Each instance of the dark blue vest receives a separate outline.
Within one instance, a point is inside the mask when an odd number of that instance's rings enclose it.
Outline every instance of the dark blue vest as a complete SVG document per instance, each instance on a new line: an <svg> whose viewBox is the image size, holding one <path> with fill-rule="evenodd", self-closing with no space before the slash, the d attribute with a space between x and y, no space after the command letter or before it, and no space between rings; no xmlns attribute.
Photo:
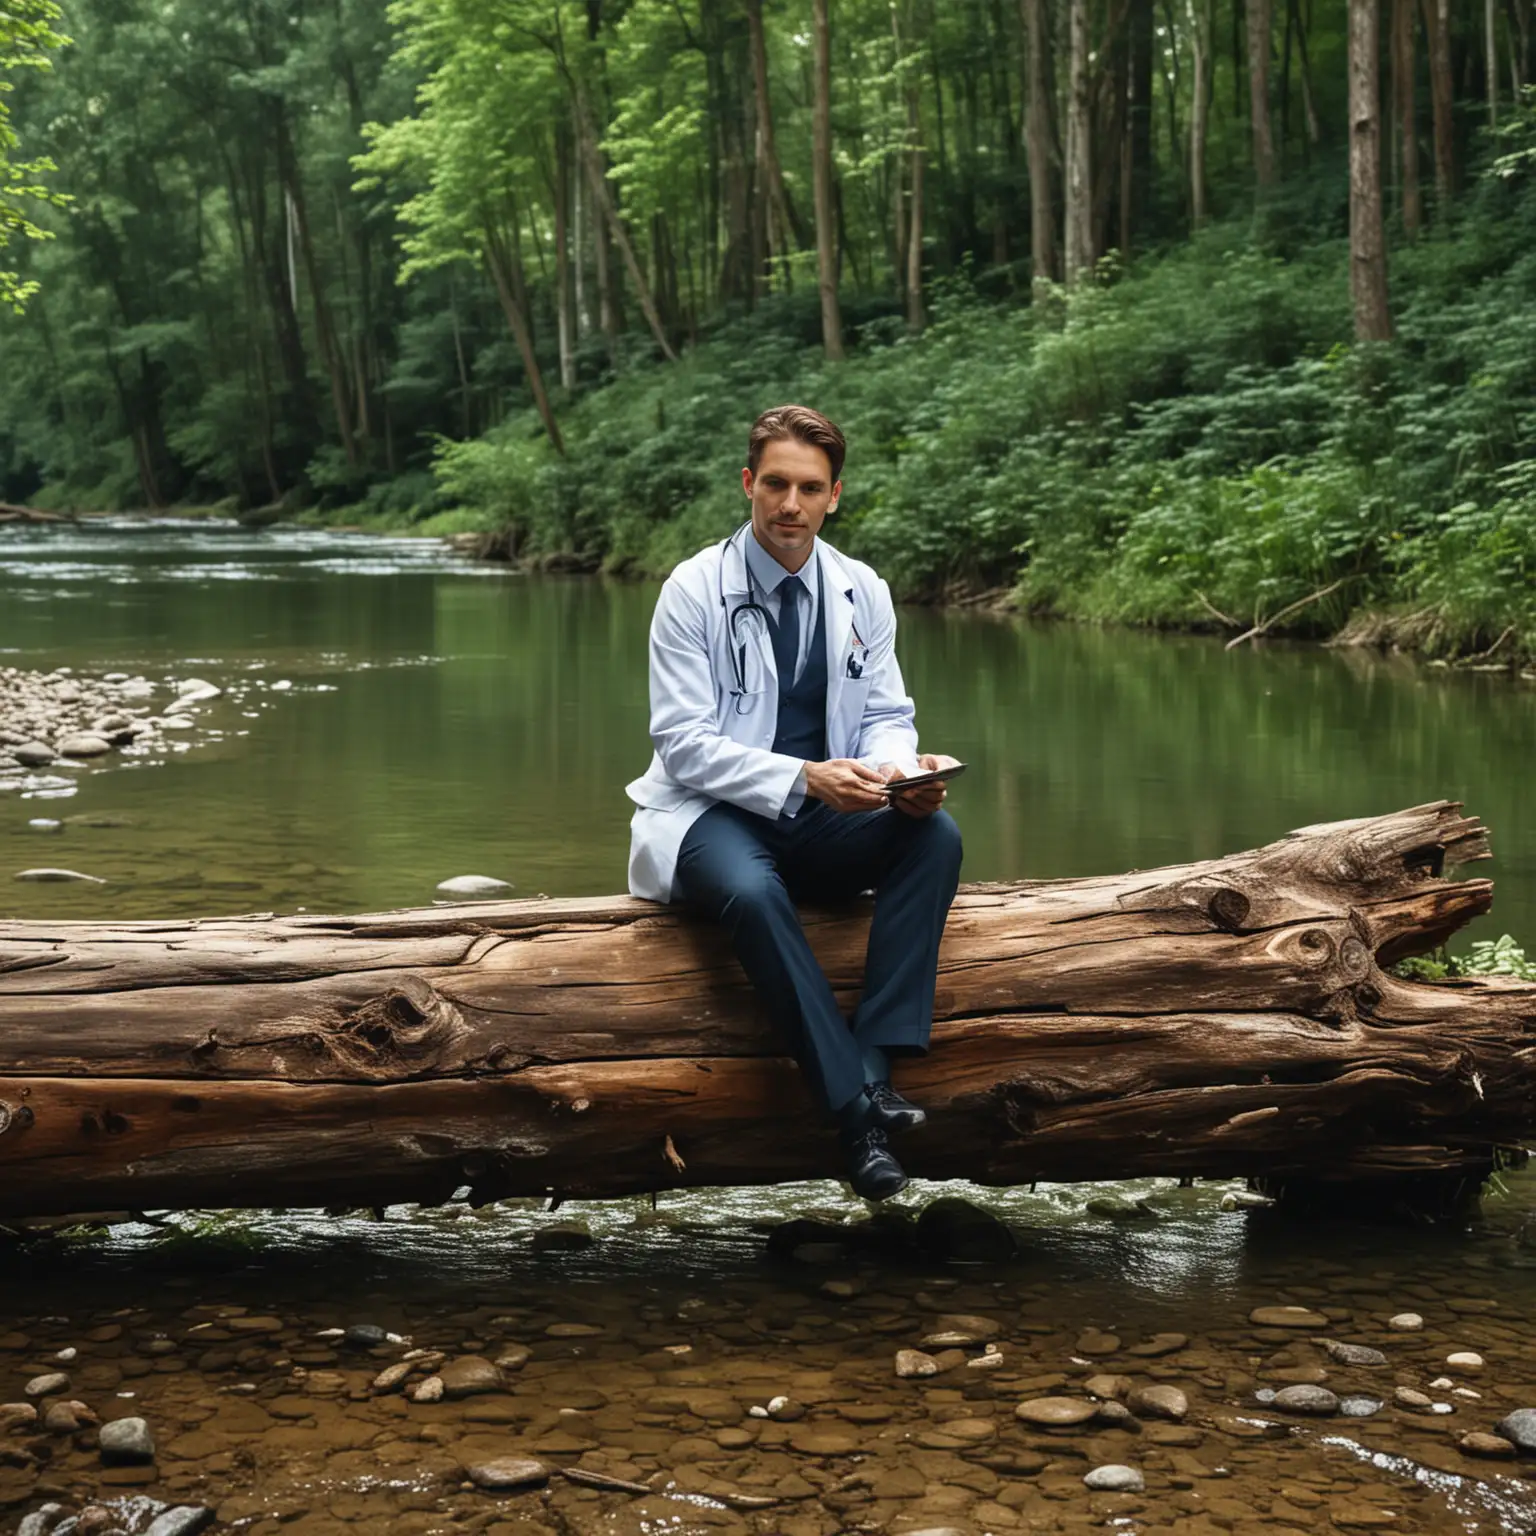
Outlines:
<svg viewBox="0 0 1536 1536"><path fill-rule="evenodd" d="M772 751L811 761L824 761L827 756L826 718L828 675L824 632L825 616L824 587L819 594L815 627L811 636L805 663L798 680L790 685L780 676L776 734Z"/></svg>

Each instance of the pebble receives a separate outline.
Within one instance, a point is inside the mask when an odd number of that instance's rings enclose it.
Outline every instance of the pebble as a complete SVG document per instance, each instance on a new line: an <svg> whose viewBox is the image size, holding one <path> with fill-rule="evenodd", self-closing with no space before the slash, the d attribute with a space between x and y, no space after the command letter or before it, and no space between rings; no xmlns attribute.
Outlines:
<svg viewBox="0 0 1536 1536"><path fill-rule="evenodd" d="M103 1424L99 1433L99 1443L102 1460L109 1465L127 1465L154 1461L156 1447L152 1433L146 1421L138 1417L128 1417Z"/></svg>
<svg viewBox="0 0 1536 1536"><path fill-rule="evenodd" d="M1024 1401L1016 1406L1015 1415L1020 1421L1045 1427L1068 1427L1085 1423L1099 1412L1098 1403L1064 1397L1045 1397Z"/></svg>
<svg viewBox="0 0 1536 1536"><path fill-rule="evenodd" d="M46 1432L64 1434L76 1432L86 1425L97 1423L96 1415L83 1403L77 1400L57 1399L47 1405L42 1418L42 1426Z"/></svg>
<svg viewBox="0 0 1536 1536"><path fill-rule="evenodd" d="M1381 1400L1362 1395L1348 1395L1340 1398L1340 1412L1343 1417L1361 1418L1368 1417L1380 1411L1384 1404Z"/></svg>
<svg viewBox="0 0 1536 1536"><path fill-rule="evenodd" d="M406 1395L411 1401L419 1403L431 1403L441 1401L444 1395L444 1384L439 1376L430 1376L406 1391Z"/></svg>
<svg viewBox="0 0 1536 1536"><path fill-rule="evenodd" d="M58 750L62 755L72 758L89 758L105 755L112 750L111 743L103 737L90 733L76 733L61 737L58 742Z"/></svg>
<svg viewBox="0 0 1536 1536"><path fill-rule="evenodd" d="M466 1470L469 1479L478 1487L492 1491L503 1491L545 1485L549 1480L550 1472L543 1463L533 1458L520 1456L506 1456L468 1466Z"/></svg>
<svg viewBox="0 0 1536 1536"><path fill-rule="evenodd" d="M1140 1493L1145 1491L1145 1481L1141 1472L1134 1468L1119 1464L1110 1464L1094 1468L1083 1477L1083 1484L1092 1491L1122 1493Z"/></svg>
<svg viewBox="0 0 1536 1536"><path fill-rule="evenodd" d="M1414 1389L1399 1385L1394 1391L1393 1400L1398 1406L1413 1412L1427 1413L1433 1410L1433 1400L1425 1394Z"/></svg>
<svg viewBox="0 0 1536 1536"><path fill-rule="evenodd" d="M84 883L107 884L104 879L68 869L45 867L25 870L17 873L14 878L19 881L43 883L77 882Z"/></svg>
<svg viewBox="0 0 1536 1536"><path fill-rule="evenodd" d="M1423 1317L1417 1313L1405 1312L1393 1316L1388 1319L1387 1326L1394 1331L1407 1332L1421 1331L1425 1327Z"/></svg>
<svg viewBox="0 0 1536 1536"><path fill-rule="evenodd" d="M519 1370L527 1363L530 1357L530 1351L526 1346L512 1345L503 1351L494 1362L498 1370L504 1372L511 1372Z"/></svg>
<svg viewBox="0 0 1536 1536"><path fill-rule="evenodd" d="M33 1378L27 1382L23 1389L25 1396L29 1398L40 1398L68 1391L71 1386L71 1379L68 1374L61 1372L51 1372Z"/></svg>
<svg viewBox="0 0 1536 1536"><path fill-rule="evenodd" d="M393 1391L409 1376L416 1367L415 1362L398 1362L382 1371L371 1381L370 1390L376 1393L385 1393Z"/></svg>
<svg viewBox="0 0 1536 1536"><path fill-rule="evenodd" d="M539 1229L533 1234L531 1246L535 1253L580 1251L592 1247L596 1239L585 1222L578 1220L558 1223Z"/></svg>
<svg viewBox="0 0 1536 1536"><path fill-rule="evenodd" d="M1130 1347L1126 1353L1141 1358L1158 1358L1184 1349L1189 1344L1188 1336L1181 1333L1170 1332L1157 1334Z"/></svg>
<svg viewBox="0 0 1536 1536"><path fill-rule="evenodd" d="M10 756L20 765L26 767L41 767L50 765L54 760L56 755L50 746L34 741L11 747Z"/></svg>
<svg viewBox="0 0 1536 1536"><path fill-rule="evenodd" d="M1461 1373L1477 1373L1483 1370L1486 1363L1482 1355L1469 1351L1450 1353L1446 1358L1446 1364Z"/></svg>
<svg viewBox="0 0 1536 1536"><path fill-rule="evenodd" d="M936 1375L939 1369L937 1362L929 1354L913 1349L900 1349L895 1355L895 1373L898 1378L909 1379L924 1378Z"/></svg>
<svg viewBox="0 0 1536 1536"><path fill-rule="evenodd" d="M381 1346L387 1342L387 1331L379 1325L364 1323L350 1325L340 1332L339 1336L343 1344L351 1347L363 1349Z"/></svg>
<svg viewBox="0 0 1536 1536"><path fill-rule="evenodd" d="M1090 1357L1111 1355L1120 1351L1121 1341L1117 1335L1091 1329L1078 1336L1074 1346L1076 1354Z"/></svg>
<svg viewBox="0 0 1536 1536"><path fill-rule="evenodd" d="M0 1434L15 1428L26 1427L36 1423L38 1419L38 1410L32 1403L12 1403L0 1404Z"/></svg>
<svg viewBox="0 0 1536 1536"><path fill-rule="evenodd" d="M435 889L440 896L473 899L481 899L505 895L514 889L512 883L491 877L474 875L465 875L442 880Z"/></svg>
<svg viewBox="0 0 1536 1536"><path fill-rule="evenodd" d="M1384 1353L1372 1347L1324 1339L1322 1346L1331 1359L1340 1364L1363 1367L1387 1365L1388 1361Z"/></svg>
<svg viewBox="0 0 1536 1536"><path fill-rule="evenodd" d="M1130 1377L1114 1374L1097 1374L1083 1381L1083 1390L1093 1397L1107 1400L1118 1399L1129 1393L1134 1385Z"/></svg>
<svg viewBox="0 0 1536 1536"><path fill-rule="evenodd" d="M1133 1391L1128 1400L1127 1405L1133 1414L1141 1416L1178 1421L1187 1416L1189 1404L1185 1393L1177 1388L1164 1384L1158 1384Z"/></svg>
<svg viewBox="0 0 1536 1536"><path fill-rule="evenodd" d="M1249 1316L1249 1322L1255 1326L1301 1329L1319 1329L1328 1326L1328 1318L1307 1308L1293 1305L1276 1306L1264 1306L1254 1309Z"/></svg>
<svg viewBox="0 0 1536 1536"><path fill-rule="evenodd" d="M1514 1457L1517 1452L1517 1447L1512 1441L1502 1436L1483 1432L1471 1432L1461 1437L1458 1445L1462 1451L1470 1455L1488 1458L1506 1459Z"/></svg>
<svg viewBox="0 0 1536 1536"><path fill-rule="evenodd" d="M183 1505L172 1507L161 1512L144 1531L143 1536L192 1536L212 1523L215 1513L213 1509L205 1506Z"/></svg>
<svg viewBox="0 0 1536 1536"><path fill-rule="evenodd" d="M1340 1410L1340 1400L1336 1394L1325 1388L1314 1385L1297 1384L1285 1387L1277 1392L1273 1400L1273 1406L1284 1411L1308 1415L1334 1415Z"/></svg>
<svg viewBox="0 0 1536 1536"><path fill-rule="evenodd" d="M48 1536L54 1529L69 1513L65 1505L49 1502L22 1518L14 1536Z"/></svg>
<svg viewBox="0 0 1536 1536"><path fill-rule="evenodd" d="M47 818L33 818L28 821L27 826L33 830L53 833L63 831L63 821Z"/></svg>
<svg viewBox="0 0 1536 1536"><path fill-rule="evenodd" d="M1508 1414L1494 1426L1495 1433L1512 1442L1520 1453L1529 1455L1536 1454L1536 1409L1522 1408Z"/></svg>

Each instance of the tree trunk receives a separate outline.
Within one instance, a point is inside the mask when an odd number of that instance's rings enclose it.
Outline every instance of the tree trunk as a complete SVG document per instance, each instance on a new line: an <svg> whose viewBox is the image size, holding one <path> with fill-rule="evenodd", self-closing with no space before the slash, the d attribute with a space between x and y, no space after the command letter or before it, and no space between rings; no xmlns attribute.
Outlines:
<svg viewBox="0 0 1536 1536"><path fill-rule="evenodd" d="M570 197L572 184L570 135L565 123L556 125L553 199L554 214L556 310L561 385L568 390L574 389L577 381L575 357L576 329L575 308L572 278Z"/></svg>
<svg viewBox="0 0 1536 1536"><path fill-rule="evenodd" d="M1388 304L1386 258L1382 210L1379 78L1379 0L1349 0L1350 225L1351 283L1357 340L1382 341L1391 339L1392 327Z"/></svg>
<svg viewBox="0 0 1536 1536"><path fill-rule="evenodd" d="M1319 120L1317 114L1310 67L1308 36L1297 0L1288 0L1291 19L1295 29L1299 53L1303 107L1309 145L1319 144L1321 136Z"/></svg>
<svg viewBox="0 0 1536 1536"><path fill-rule="evenodd" d="M814 65L813 148L813 185L823 340L827 358L840 361L844 355L838 288L838 270L833 200L832 135L830 109L831 81L828 0L813 0Z"/></svg>
<svg viewBox="0 0 1536 1536"><path fill-rule="evenodd" d="M1256 185L1261 195L1266 194L1275 182L1275 161L1269 98L1270 59L1272 40L1272 0L1246 0L1248 61L1252 153Z"/></svg>
<svg viewBox="0 0 1536 1536"><path fill-rule="evenodd" d="M1092 148L1091 141L1092 107L1089 76L1088 0L1069 0L1069 88L1065 186L1065 279L1070 284L1092 269L1097 256L1093 248Z"/></svg>
<svg viewBox="0 0 1536 1536"><path fill-rule="evenodd" d="M1417 238L1422 226L1422 200L1419 177L1415 90L1415 42L1416 20L1414 0L1393 0L1392 35L1393 96L1398 130L1400 179L1400 205L1404 232L1410 239Z"/></svg>
<svg viewBox="0 0 1536 1536"><path fill-rule="evenodd" d="M1050 58L1048 0L1019 0L1026 34L1026 154L1030 184L1032 271L1034 280L1054 282L1060 279L1052 163L1053 78Z"/></svg>
<svg viewBox="0 0 1536 1536"><path fill-rule="evenodd" d="M903 75L909 155L908 178L910 201L901 224L906 243L897 249L903 266L901 278L908 328L919 333L927 324L922 285L925 153L922 140L921 75L909 62ZM893 6L892 16L898 59L902 57L903 35L897 24L897 12ZM916 34L912 4L909 0L906 6L907 38Z"/></svg>
<svg viewBox="0 0 1536 1536"><path fill-rule="evenodd" d="M1485 0L1485 64L1487 79L1487 105L1490 129L1497 129L1499 120L1498 111L1499 90L1498 85L1497 10L1497 0Z"/></svg>
<svg viewBox="0 0 1536 1536"><path fill-rule="evenodd" d="M1192 225L1198 229L1208 217L1206 164L1210 114L1213 65L1214 0L1188 0L1191 44L1193 56L1193 91L1189 143L1189 169Z"/></svg>
<svg viewBox="0 0 1536 1536"><path fill-rule="evenodd" d="M627 229L618 214L597 145L596 136L586 115L585 105L578 99L576 106L578 122L578 152L585 164L594 200L602 214L604 224L618 246L645 318L660 349L668 361L677 361L677 356L666 335L654 298L652 289L639 262ZM600 264L600 282L604 270Z"/></svg>
<svg viewBox="0 0 1536 1536"><path fill-rule="evenodd" d="M1437 218L1443 219L1448 216L1456 180L1454 144L1454 93L1450 41L1450 0L1421 0L1428 46L1433 124Z"/></svg>
<svg viewBox="0 0 1536 1536"><path fill-rule="evenodd" d="M207 919L191 924L0 923L0 1217L90 1210L442 1202L466 1184L475 1203L513 1195L616 1196L689 1185L752 1184L838 1173L836 1139L820 1128L800 1076L761 1017L723 934L663 907L620 898L468 905L363 916ZM1435 945L1492 904L1491 881L1445 882L1441 868L1488 856L1485 829L1444 802L1387 816L1308 828L1254 852L1147 873L965 889L955 904L941 951L932 1054L901 1066L899 1085L930 1109L930 1126L901 1149L913 1174L992 1184L1163 1175L1353 1182L1486 1173L1495 1149L1536 1133L1536 986L1505 981L1408 984L1383 968ZM845 1008L857 996L870 910L807 913L809 938Z"/></svg>
<svg viewBox="0 0 1536 1536"><path fill-rule="evenodd" d="M791 286L791 253L804 245L804 233L798 215L789 198L778 154L771 100L765 35L761 0L748 0L747 11L756 108L756 156L759 190L764 203L769 248L778 252L786 289Z"/></svg>
<svg viewBox="0 0 1536 1536"><path fill-rule="evenodd" d="M483 247L486 264L492 276L504 313L514 337L534 402L551 444L557 453L564 454L563 440L545 388L541 369L537 359L528 318L522 302L520 275L515 272L521 258L497 229L487 224Z"/></svg>

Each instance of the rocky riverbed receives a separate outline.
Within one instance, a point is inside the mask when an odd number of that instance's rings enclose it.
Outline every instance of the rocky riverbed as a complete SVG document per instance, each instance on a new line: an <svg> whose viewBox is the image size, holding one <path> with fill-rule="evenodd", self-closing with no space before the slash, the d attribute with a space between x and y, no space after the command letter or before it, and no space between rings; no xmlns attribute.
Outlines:
<svg viewBox="0 0 1536 1536"><path fill-rule="evenodd" d="M1187 1283L1162 1296L1127 1248L1122 1276L1022 1242L1013 1260L957 1260L872 1236L863 1216L780 1225L748 1264L710 1278L649 1261L623 1278L625 1246L650 1242L656 1217L595 1243L578 1223L511 1208L397 1214L376 1229L433 1222L463 1254L459 1277L447 1247L436 1284L408 1263L397 1283L358 1282L353 1232L335 1235L334 1262L301 1274L247 1252L244 1263L201 1264L187 1243L174 1269L120 1271L113 1295L82 1311L59 1292L0 1321L0 1506L65 1536L217 1529L268 1535L356 1530L400 1536L452 1530L506 1536L707 1536L731 1532L810 1536L869 1531L905 1536L1124 1529L1196 1536L1291 1536L1310 1530L1496 1534L1536 1529L1536 1342L1486 1254L1346 1266L1301 1243L1284 1255L1257 1249L1202 1300ZM489 1279L472 1255L516 1226L519 1256Z"/></svg>
<svg viewBox="0 0 1536 1536"><path fill-rule="evenodd" d="M90 675L65 667L47 673L6 666L0 669L0 789L25 788L30 778L109 763L123 756L146 758L186 749L211 729L205 708L225 691L204 678L188 677L155 681L143 675L118 672Z"/></svg>

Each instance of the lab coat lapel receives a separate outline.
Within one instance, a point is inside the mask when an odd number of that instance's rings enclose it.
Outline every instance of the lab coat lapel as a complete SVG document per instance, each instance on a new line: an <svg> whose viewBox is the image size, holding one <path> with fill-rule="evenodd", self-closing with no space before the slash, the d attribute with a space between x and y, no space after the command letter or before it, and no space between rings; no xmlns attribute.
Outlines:
<svg viewBox="0 0 1536 1536"><path fill-rule="evenodd" d="M853 584L851 577L831 549L818 539L823 615L823 633L826 646L828 680L826 717L829 753L834 757L849 755L849 742L857 739L856 721L851 731L839 717L847 680L846 667L854 621Z"/></svg>
<svg viewBox="0 0 1536 1536"><path fill-rule="evenodd" d="M721 576L724 605L721 652L716 661L716 675L727 702L722 724L727 734L740 741L762 734L762 721L776 721L778 705L778 679L768 624L761 614L742 614L738 624L732 625L729 616L754 598L761 603L762 593L754 591L747 567L744 541L753 537L749 523L725 546ZM731 655L743 642L746 648L745 665L746 687L758 696L744 712L738 711L736 698L729 692L736 687L736 670Z"/></svg>

